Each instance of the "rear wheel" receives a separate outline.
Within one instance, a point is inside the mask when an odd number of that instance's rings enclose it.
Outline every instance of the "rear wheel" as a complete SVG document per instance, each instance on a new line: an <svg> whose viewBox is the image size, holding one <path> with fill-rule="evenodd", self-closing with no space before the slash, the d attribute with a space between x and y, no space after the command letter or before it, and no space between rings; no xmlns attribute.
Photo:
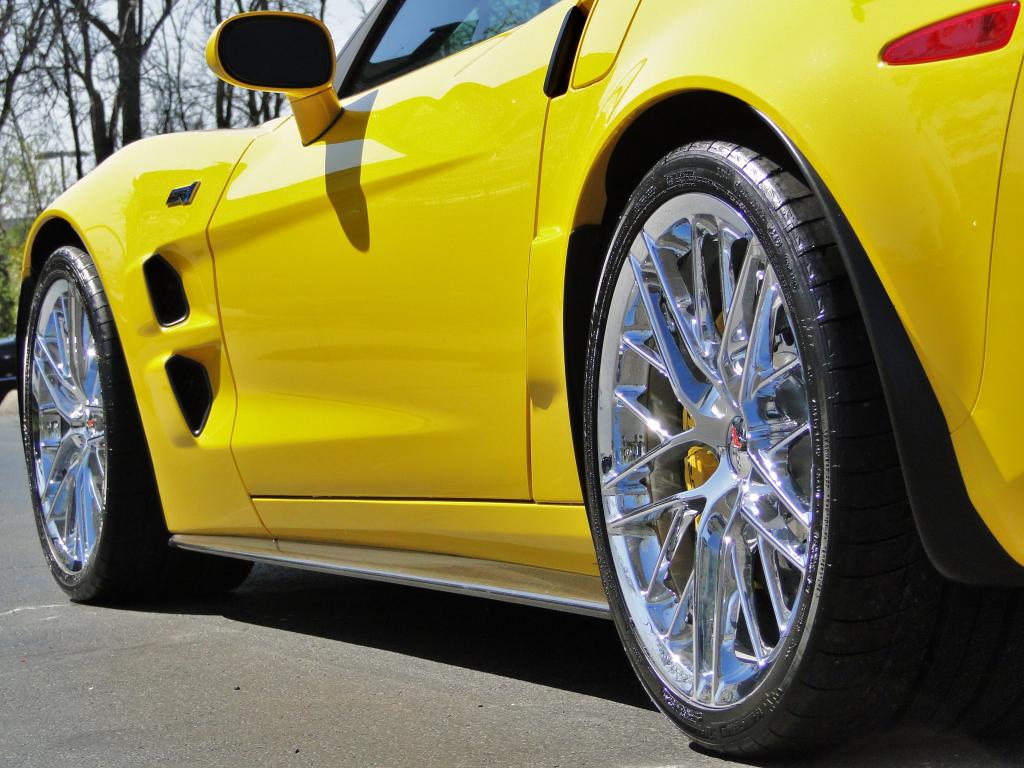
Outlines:
<svg viewBox="0 0 1024 768"><path fill-rule="evenodd" d="M799 181L765 157L733 144L704 142L683 147L660 162L635 191L615 233L600 286L587 358L585 438L588 507L600 566L614 618L633 665L653 699L691 738L712 749L735 754L806 751L912 715L992 725L980 706L1000 689L1005 703L1022 693L1020 660L1006 660L991 642L983 645L969 693L947 687L949 647L970 655L963 641L973 630L947 618L949 610L960 616L966 600L997 600L1005 609L994 620L1007 640L1023 616L1015 594L950 586L929 566L913 527L884 399L851 288L818 201Z"/></svg>
<svg viewBox="0 0 1024 768"><path fill-rule="evenodd" d="M216 592L237 587L251 570L251 564L171 550L130 382L108 304L93 262L87 254L72 247L56 251L40 271L28 317L22 379L23 437L36 523L46 560L55 579L75 601L97 601L174 592Z"/></svg>

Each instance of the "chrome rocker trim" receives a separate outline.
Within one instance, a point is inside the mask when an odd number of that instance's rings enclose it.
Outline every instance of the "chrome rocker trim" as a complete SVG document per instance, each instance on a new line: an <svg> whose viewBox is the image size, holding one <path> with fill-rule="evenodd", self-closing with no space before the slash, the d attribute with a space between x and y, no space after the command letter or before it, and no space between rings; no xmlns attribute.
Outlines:
<svg viewBox="0 0 1024 768"><path fill-rule="evenodd" d="M481 597L508 602L542 607L602 618L611 618L600 577L521 565L450 555L334 544L286 541L267 539L194 535L174 535L170 541L171 546L184 550L218 555L255 562Z"/></svg>

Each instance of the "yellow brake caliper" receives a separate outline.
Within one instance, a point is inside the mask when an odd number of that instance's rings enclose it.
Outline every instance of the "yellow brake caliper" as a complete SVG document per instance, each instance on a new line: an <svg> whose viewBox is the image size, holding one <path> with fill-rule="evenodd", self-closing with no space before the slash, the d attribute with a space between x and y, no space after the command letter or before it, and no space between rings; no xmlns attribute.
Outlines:
<svg viewBox="0 0 1024 768"><path fill-rule="evenodd" d="M684 461L683 474L686 490L694 490L707 482L719 466L719 459L717 454L709 448L704 446L693 446L688 449ZM689 413L683 410L682 425L684 430L690 429L695 425ZM699 527L700 521L699 514L695 519L695 525Z"/></svg>
<svg viewBox="0 0 1024 768"><path fill-rule="evenodd" d="M684 479L687 490L694 490L707 482L719 466L719 459L716 453L706 446L692 446L687 452L684 463ZM693 424L691 417L684 410L683 426L684 430L692 428Z"/></svg>
<svg viewBox="0 0 1024 768"><path fill-rule="evenodd" d="M694 490L707 482L719 466L719 459L717 454L709 448L704 446L693 446L688 451L684 460L684 480L687 490ZM684 431L691 429L695 426L692 416L683 408L682 415L682 427ZM724 315L720 312L715 322L720 334L724 332ZM695 520L699 526L700 515Z"/></svg>

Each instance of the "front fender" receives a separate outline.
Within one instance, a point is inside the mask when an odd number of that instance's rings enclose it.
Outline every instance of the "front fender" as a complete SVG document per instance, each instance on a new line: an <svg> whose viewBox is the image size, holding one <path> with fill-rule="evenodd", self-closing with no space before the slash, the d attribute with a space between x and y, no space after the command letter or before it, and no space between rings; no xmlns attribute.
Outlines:
<svg viewBox="0 0 1024 768"><path fill-rule="evenodd" d="M1009 46L993 53L906 68L880 65L880 52L889 41L924 25L977 7L975 0L938 0L898 3L822 3L817 0L795 0L784 5L730 0L708 3L697 0L643 0L611 74L599 85L578 92L597 116L572 137L583 163L572 172L555 175L567 186L558 196L575 202L573 191L587 188L586 173L605 162L619 135L651 105L674 94L698 90L723 93L756 108L780 128L819 173L848 216L922 360L951 430L965 422L978 397L984 354L992 235L1003 146L1024 46L1024 29L1018 28ZM572 214L577 223L589 223L593 200L583 200ZM568 211L552 212L565 221Z"/></svg>
<svg viewBox="0 0 1024 768"><path fill-rule="evenodd" d="M72 230L97 265L121 341L153 463L168 528L173 533L267 536L239 477L229 449L235 409L235 389L221 334L213 265L205 231L230 176L251 140L274 124L260 129L173 134L136 142L117 153L66 192L38 218L30 233L22 268L23 285L29 286L54 245L77 244L53 241ZM214 398L206 428L195 438L186 425L169 383L164 364L175 353L200 361L209 371ZM143 272L144 261L158 252L180 273L189 304L188 320L169 328L161 326L154 316ZM167 206L170 190L200 182L194 199L189 205Z"/></svg>
<svg viewBox="0 0 1024 768"><path fill-rule="evenodd" d="M879 339L893 358L898 348L922 366L921 389L935 405L934 440L923 442L940 447L944 463L916 474L925 479L947 469L955 479L956 493L939 494L939 536L924 538L948 543L946 556L934 558L943 570L956 558L955 508L966 510L979 540L992 541L967 499L948 435L966 422L979 396L985 352L992 236L1004 142L1024 47L1024 29L1018 28L1008 47L988 54L923 65L895 67L880 64L880 53L888 42L927 24L977 7L972 0L868 4L793 0L784 7L736 0L643 0L613 67L602 79L552 101L548 118L531 274L531 364L545 393L533 410L535 490L559 499L577 496L576 466L568 459L561 317L547 305L562 306L569 235L614 220L617 209L609 210L609 165L620 143L644 117L668 102L720 104L725 100L753 108L776 127L799 165L818 171L813 185L834 195L833 206L855 234L866 271L878 285L879 304L890 304L892 324L908 339L904 348L883 333ZM701 134L701 125L721 125L721 116L676 110L663 133L680 137L663 152L692 139L725 137ZM985 543L1000 559L983 579L998 581L1007 555ZM900 398L913 398L908 388L897 391L893 409L909 415ZM915 502L915 512L934 515L935 504ZM906 450L921 454L923 431L917 429L917 443ZM711 94L728 98L695 100L693 94ZM993 520L992 509L980 509L987 523Z"/></svg>

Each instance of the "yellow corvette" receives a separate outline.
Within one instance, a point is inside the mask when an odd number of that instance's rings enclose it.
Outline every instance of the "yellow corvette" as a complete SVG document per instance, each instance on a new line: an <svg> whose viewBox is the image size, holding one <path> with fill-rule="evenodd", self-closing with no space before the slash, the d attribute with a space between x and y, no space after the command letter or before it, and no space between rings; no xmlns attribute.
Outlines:
<svg viewBox="0 0 1024 768"><path fill-rule="evenodd" d="M258 560L611 616L650 697L693 741L732 755L808 750L907 719L977 730L1017 727L1024 716L1024 421L1019 290L1024 278L1018 231L1024 218L1024 40L1017 2L946 0L752 3L747 0L381 0L339 55L319 21L285 13L246 14L224 22L207 48L212 70L230 84L287 94L294 115L253 129L164 136L130 145L62 196L37 221L25 254L19 328L23 435L37 523L50 570L74 600L99 601L181 587L209 592L236 587Z"/></svg>

